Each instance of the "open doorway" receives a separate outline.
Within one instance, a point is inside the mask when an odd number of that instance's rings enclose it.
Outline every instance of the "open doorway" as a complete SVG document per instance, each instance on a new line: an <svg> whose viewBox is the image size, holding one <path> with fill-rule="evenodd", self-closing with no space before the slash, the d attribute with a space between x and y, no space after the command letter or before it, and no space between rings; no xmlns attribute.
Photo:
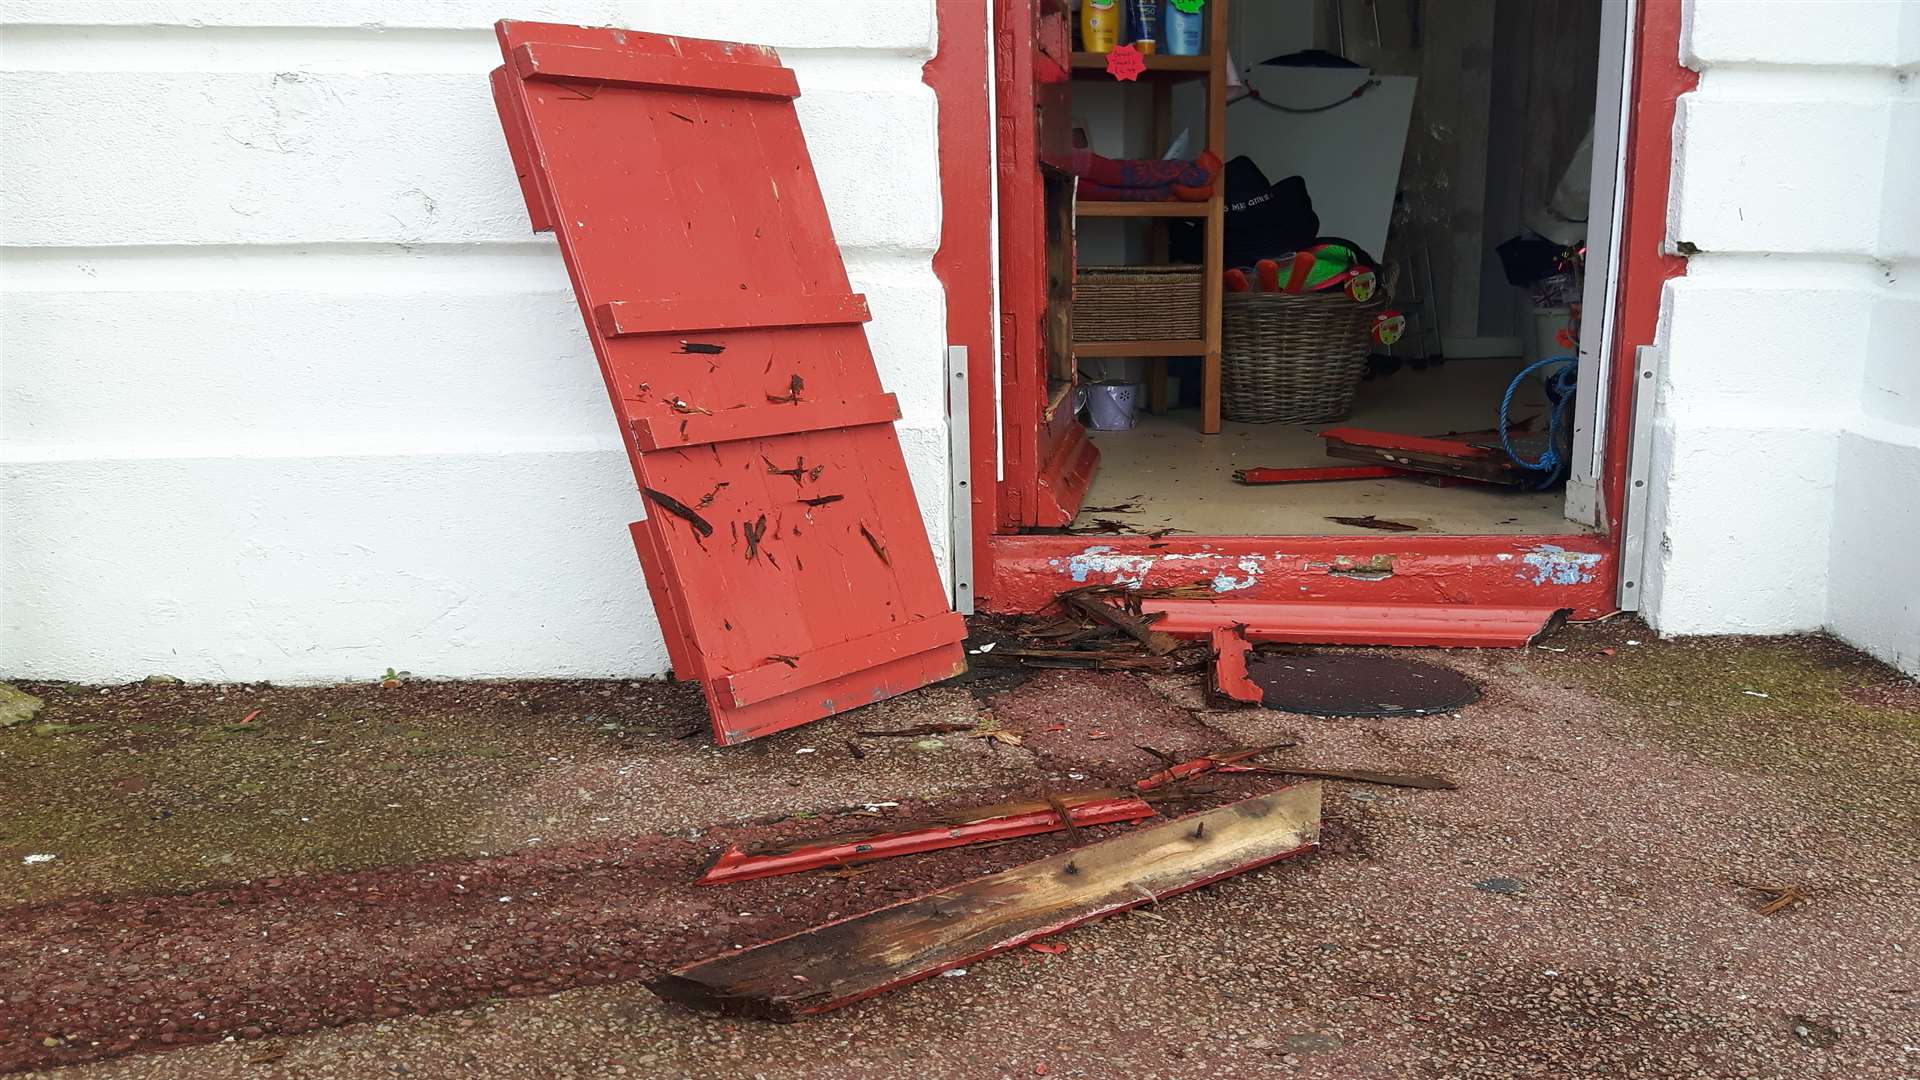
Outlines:
<svg viewBox="0 0 1920 1080"><path fill-rule="evenodd" d="M1599 53L1595 66L1595 146L1624 148L1611 184L1593 184L1589 237L1610 239L1612 252L1588 256L1574 442L1561 532L1334 531L1331 521L1295 532L1276 514L1241 533L1075 524L1103 463L1096 439L1047 379L1048 286L1045 272L1041 149L1049 144L1070 155L1072 70L1105 63L1073 52L1067 0L981 0L940 6L941 52L927 72L941 107L942 247L933 264L947 286L949 340L967 348L964 377L972 449L955 487L965 514L954 533L970 547L958 561L955 594L983 610L1030 611L1049 605L1062 589L1097 582L1149 588L1207 584L1223 598L1241 602L1489 608L1551 604L1588 619L1634 604L1638 586L1634 470L1645 466L1634 401L1651 369L1641 357L1654 342L1664 282L1685 272L1685 260L1664 250L1676 102L1696 80L1679 62L1680 6L1605 2ZM1372 34L1363 4L1351 2L1336 32ZM1203 339L1176 343L1180 350L1214 363ZM1456 5L1424 0L1423 11L1455 17ZM1209 23L1207 53L1225 55ZM1049 114L1059 117L1057 143L1047 140ZM1162 57L1147 70L1197 62ZM976 33L983 7L990 26L984 44ZM1200 424L1215 406L1203 388ZM1216 13L1233 5L1210 0L1201 6Z"/></svg>
<svg viewBox="0 0 1920 1080"><path fill-rule="evenodd" d="M1047 347L1046 383L1032 395L1044 414L1031 455L1039 513L1013 516L1023 529L1123 536L1581 535L1597 528L1595 423L1606 377L1603 351L1626 49L1626 6L1593 0L1488 0L1446 5L1446 19L1422 19L1423 4L1359 0L1210 0L1197 53L1168 55L1165 27L1136 79L1115 78L1103 40L1087 40L1083 4L1014 0L1003 11L1036 19L1032 132L1049 236L1057 236L1058 173L1079 174L1071 231L1075 289L1063 302L1058 287L1060 252L1048 249L1029 322L1017 296L1002 295L1013 322L1071 334L1071 370ZM1176 163L1204 162L1213 186L1195 188ZM1008 442L1022 439L1016 393ZM1049 45L1066 77L1048 79ZM1003 229L1003 263L1020 252Z"/></svg>

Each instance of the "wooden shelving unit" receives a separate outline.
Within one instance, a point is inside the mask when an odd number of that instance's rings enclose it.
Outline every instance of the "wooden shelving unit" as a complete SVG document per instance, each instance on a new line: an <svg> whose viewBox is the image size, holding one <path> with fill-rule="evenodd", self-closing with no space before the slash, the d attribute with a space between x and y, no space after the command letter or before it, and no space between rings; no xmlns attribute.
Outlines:
<svg viewBox="0 0 1920 1080"><path fill-rule="evenodd" d="M1214 197L1204 202L1138 202L1078 201L1075 206L1075 217L1145 219L1151 223L1151 245L1155 262L1167 261L1166 218L1204 219L1203 277L1204 333L1201 339L1155 339L1074 343L1075 358L1146 356L1150 360L1148 386L1150 412L1163 413L1168 405L1167 357L1192 355L1202 357L1201 432L1214 435L1220 431L1221 314L1224 237L1224 178L1218 178ZM1226 159L1225 108L1228 0L1212 0L1206 6L1206 54L1199 56L1148 55L1140 83L1151 91L1153 106L1153 146L1165 147L1172 138L1172 87L1184 80L1204 81L1206 147L1224 163ZM1074 52L1070 64L1074 79L1108 78L1105 54Z"/></svg>

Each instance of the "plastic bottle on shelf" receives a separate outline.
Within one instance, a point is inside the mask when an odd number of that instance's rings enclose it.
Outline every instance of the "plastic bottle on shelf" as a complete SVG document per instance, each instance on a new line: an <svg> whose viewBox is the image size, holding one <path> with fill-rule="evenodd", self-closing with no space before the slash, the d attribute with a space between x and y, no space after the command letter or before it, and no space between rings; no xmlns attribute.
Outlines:
<svg viewBox="0 0 1920 1080"><path fill-rule="evenodd" d="M1082 42L1085 51L1092 53L1107 53L1112 51L1119 42L1124 15L1120 0L1082 0L1081 11Z"/></svg>
<svg viewBox="0 0 1920 1080"><path fill-rule="evenodd" d="M1156 52L1159 34L1160 14L1163 0L1127 0L1127 22L1126 39L1135 45L1142 55L1151 55Z"/></svg>
<svg viewBox="0 0 1920 1080"><path fill-rule="evenodd" d="M1164 0L1161 23L1166 46L1164 51L1167 55L1184 56L1196 56L1202 54L1204 17L1201 11L1185 12L1171 0Z"/></svg>

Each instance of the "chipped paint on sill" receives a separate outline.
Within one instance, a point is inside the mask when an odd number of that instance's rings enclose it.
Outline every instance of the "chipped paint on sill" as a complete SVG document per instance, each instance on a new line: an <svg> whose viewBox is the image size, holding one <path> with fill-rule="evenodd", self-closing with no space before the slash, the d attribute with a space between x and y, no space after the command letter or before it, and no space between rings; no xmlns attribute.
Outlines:
<svg viewBox="0 0 1920 1080"><path fill-rule="evenodd" d="M1364 563L1356 564L1349 556L1337 556L1326 569L1327 575L1358 581L1381 581L1392 577L1394 570L1394 557L1386 554L1375 554Z"/></svg>
<svg viewBox="0 0 1920 1080"><path fill-rule="evenodd" d="M1088 584L1089 578L1097 574L1106 577L1109 584L1122 584L1138 588L1156 561L1152 556L1133 556L1116 554L1113 546L1095 545L1067 559L1067 573L1076 584ZM1060 560L1049 560L1049 566L1060 567Z"/></svg>
<svg viewBox="0 0 1920 1080"><path fill-rule="evenodd" d="M1238 568L1245 576L1243 580L1237 580L1228 572L1221 572L1212 579L1211 585L1215 593L1224 593L1251 588L1257 583L1262 561L1259 557L1250 556L1240 559L1237 564Z"/></svg>
<svg viewBox="0 0 1920 1080"><path fill-rule="evenodd" d="M1517 577L1534 585L1574 585L1593 581L1593 569L1604 557L1597 553L1571 552L1558 545L1542 543L1521 557L1529 569L1518 572Z"/></svg>

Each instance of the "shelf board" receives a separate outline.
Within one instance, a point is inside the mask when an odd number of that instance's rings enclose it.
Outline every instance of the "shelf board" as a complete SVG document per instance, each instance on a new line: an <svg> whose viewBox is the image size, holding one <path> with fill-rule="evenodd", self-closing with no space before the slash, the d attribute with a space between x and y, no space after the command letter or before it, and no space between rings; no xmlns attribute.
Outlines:
<svg viewBox="0 0 1920 1080"><path fill-rule="evenodd" d="M1075 342L1072 353L1078 358L1156 356L1203 356L1207 351L1205 339L1190 339L1144 339L1092 342Z"/></svg>
<svg viewBox="0 0 1920 1080"><path fill-rule="evenodd" d="M1207 217L1214 199L1198 202L1172 201L1075 200L1075 213L1077 217L1094 218L1162 218Z"/></svg>
<svg viewBox="0 0 1920 1080"><path fill-rule="evenodd" d="M1155 54L1143 57L1146 67L1141 79L1157 77L1173 79L1202 78L1212 73L1212 59L1208 55L1182 56ZM1073 52L1070 57L1073 77L1081 79L1099 77L1111 79L1106 70L1107 53Z"/></svg>

